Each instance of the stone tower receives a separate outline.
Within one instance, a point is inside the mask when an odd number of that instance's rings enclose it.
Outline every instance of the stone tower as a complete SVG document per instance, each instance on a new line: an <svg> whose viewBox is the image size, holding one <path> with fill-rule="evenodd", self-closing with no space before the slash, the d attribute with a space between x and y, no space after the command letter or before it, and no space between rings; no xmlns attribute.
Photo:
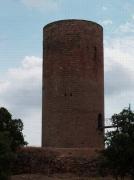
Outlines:
<svg viewBox="0 0 134 180"><path fill-rule="evenodd" d="M44 27L43 32L44 35L43 40L43 103L42 110L43 114L42 121L42 146L46 147L67 148L103 148L104 146L103 128L104 118L104 81L103 58L103 28L98 24L93 22L82 20L63 20L51 23Z"/></svg>

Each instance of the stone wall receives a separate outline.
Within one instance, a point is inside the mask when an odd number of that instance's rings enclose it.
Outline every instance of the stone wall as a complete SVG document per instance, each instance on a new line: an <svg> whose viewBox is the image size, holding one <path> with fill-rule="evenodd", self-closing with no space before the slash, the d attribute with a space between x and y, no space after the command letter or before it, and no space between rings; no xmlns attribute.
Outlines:
<svg viewBox="0 0 134 180"><path fill-rule="evenodd" d="M30 147L26 148L22 148L18 150L15 160L12 165L12 170L13 174L42 174L47 175L60 174L64 174L68 173L73 174L80 176L96 176L98 175L97 168L97 163L96 156L92 154L94 153L92 152L90 153L91 150L85 149L86 150L75 149L71 149L67 151L66 149L55 149L37 148L33 148Z"/></svg>
<svg viewBox="0 0 134 180"><path fill-rule="evenodd" d="M42 137L42 145L46 147L79 148L83 147L98 148L103 148L104 144L103 131L97 126L103 126L104 120L104 88L103 65L103 30L101 26L93 22L78 20L66 20L64 21L60 21L49 24L44 28L43 47L43 102Z"/></svg>

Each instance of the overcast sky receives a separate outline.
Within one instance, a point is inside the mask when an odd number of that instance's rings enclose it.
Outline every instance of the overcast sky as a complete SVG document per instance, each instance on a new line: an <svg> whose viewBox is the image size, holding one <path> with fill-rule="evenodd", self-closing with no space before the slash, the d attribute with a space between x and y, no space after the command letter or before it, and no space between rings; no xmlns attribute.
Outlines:
<svg viewBox="0 0 134 180"><path fill-rule="evenodd" d="M46 24L56 20L67 19L83 19L98 22L104 27L104 52L105 56L104 60L105 66L105 116L110 117L113 113L117 113L119 112L130 103L134 111L134 41L134 0L0 0L0 76L0 106L4 106L12 113L14 118L21 118L24 123L24 133L29 144L37 146L41 145L41 110L42 66L42 29Z"/></svg>

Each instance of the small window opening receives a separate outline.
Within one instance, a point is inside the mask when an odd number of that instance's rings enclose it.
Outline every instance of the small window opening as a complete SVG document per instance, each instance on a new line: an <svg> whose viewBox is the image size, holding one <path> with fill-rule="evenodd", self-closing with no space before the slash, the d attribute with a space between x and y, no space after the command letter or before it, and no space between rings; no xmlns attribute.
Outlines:
<svg viewBox="0 0 134 180"><path fill-rule="evenodd" d="M67 96L67 93L65 91L64 96Z"/></svg>
<svg viewBox="0 0 134 180"><path fill-rule="evenodd" d="M70 93L70 96L72 96L72 93Z"/></svg>

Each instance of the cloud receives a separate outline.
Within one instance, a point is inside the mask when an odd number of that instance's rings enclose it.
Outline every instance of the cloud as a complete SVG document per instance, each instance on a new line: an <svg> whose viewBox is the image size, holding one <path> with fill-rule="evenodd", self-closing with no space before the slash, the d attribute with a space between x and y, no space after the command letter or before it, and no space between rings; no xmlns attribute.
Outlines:
<svg viewBox="0 0 134 180"><path fill-rule="evenodd" d="M131 22L120 25L116 30L116 34L115 37L107 39L105 42L105 68L106 88L106 95L114 95L120 94L123 92L130 94L129 93L134 91L134 50L133 52L134 46L134 36L129 32L133 32L133 28L132 30L129 26L134 24L133 22L129 23Z"/></svg>
<svg viewBox="0 0 134 180"><path fill-rule="evenodd" d="M112 65L110 64L114 64L118 63L125 67L129 69L129 71L134 71L134 60L133 62L134 53L133 48L134 50L134 37L124 37L126 36L122 37L124 38L120 37L111 38L105 42L105 57L106 61L105 64L106 68L108 68Z"/></svg>
<svg viewBox="0 0 134 180"><path fill-rule="evenodd" d="M106 117L110 117L113 113L116 113L120 112L123 108L127 106L128 106L130 102L133 108L134 102L133 104L134 94L134 50L133 52L134 46L134 37L125 35L126 36L118 36L105 40L104 59L105 59L105 107Z"/></svg>
<svg viewBox="0 0 134 180"><path fill-rule="evenodd" d="M106 6L102 6L102 10L105 11L108 9Z"/></svg>
<svg viewBox="0 0 134 180"><path fill-rule="evenodd" d="M126 37L123 40L122 38L110 39L107 43L106 41L105 52L105 79L106 95L120 94L124 91L134 91L134 60L133 62L134 53L133 48L134 50L134 38Z"/></svg>
<svg viewBox="0 0 134 180"><path fill-rule="evenodd" d="M134 22L126 22L125 24L121 25L120 26L118 30L119 31L123 33L134 33Z"/></svg>
<svg viewBox="0 0 134 180"><path fill-rule="evenodd" d="M128 91L133 91L134 89L134 79L131 78L131 74L128 69L123 66L121 65L123 64L116 63L114 64L113 64L109 70L105 71L105 93L108 97L109 94L110 96L117 95L121 94L125 92L126 93Z"/></svg>
<svg viewBox="0 0 134 180"><path fill-rule="evenodd" d="M114 33L118 35L118 34L121 35L126 36L130 36L134 35L134 15L132 15L131 18L132 19L130 19L126 22L123 24L122 24L118 27L116 29Z"/></svg>
<svg viewBox="0 0 134 180"><path fill-rule="evenodd" d="M42 85L42 61L40 58L32 56L31 57L27 56L22 60L20 67L16 68L9 69L6 74L2 77L0 79L0 106L3 106L7 108L12 113L13 113L15 118L21 118L24 122L24 128L25 126L24 132L28 141L32 145L40 145L41 129L41 107Z"/></svg>
<svg viewBox="0 0 134 180"><path fill-rule="evenodd" d="M100 23L105 26L110 25L114 24L113 23L112 20L103 20L105 21L101 21Z"/></svg>
<svg viewBox="0 0 134 180"><path fill-rule="evenodd" d="M30 8L37 8L42 10L46 9L44 10L53 10L58 8L60 4L61 0L21 0L21 4L22 3L26 6Z"/></svg>

